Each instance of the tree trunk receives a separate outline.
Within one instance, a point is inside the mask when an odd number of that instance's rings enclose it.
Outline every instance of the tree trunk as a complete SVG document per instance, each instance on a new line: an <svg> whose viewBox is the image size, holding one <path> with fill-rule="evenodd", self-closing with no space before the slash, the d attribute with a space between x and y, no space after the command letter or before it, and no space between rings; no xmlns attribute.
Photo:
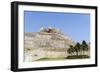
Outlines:
<svg viewBox="0 0 100 73"><path fill-rule="evenodd" d="M78 51L76 51L76 55L78 56Z"/></svg>

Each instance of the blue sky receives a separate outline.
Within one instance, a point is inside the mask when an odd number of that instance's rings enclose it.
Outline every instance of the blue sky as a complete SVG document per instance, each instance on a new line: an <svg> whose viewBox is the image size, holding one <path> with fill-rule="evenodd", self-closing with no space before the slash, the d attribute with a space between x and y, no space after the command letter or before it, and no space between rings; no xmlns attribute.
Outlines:
<svg viewBox="0 0 100 73"><path fill-rule="evenodd" d="M86 40L88 43L90 40L90 15L88 14L72 13L64 13L48 12L40 12L24 11L24 23L25 27L24 25L25 29L24 27L25 32L38 32L41 27L51 27L56 28L60 30L66 35L67 35L72 38L75 42L81 42L82 40Z"/></svg>

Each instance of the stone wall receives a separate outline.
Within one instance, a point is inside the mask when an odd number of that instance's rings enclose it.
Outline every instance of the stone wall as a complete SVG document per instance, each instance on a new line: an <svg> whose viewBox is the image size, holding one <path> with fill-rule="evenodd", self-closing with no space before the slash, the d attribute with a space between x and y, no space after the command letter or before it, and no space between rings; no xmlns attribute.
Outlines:
<svg viewBox="0 0 100 73"><path fill-rule="evenodd" d="M32 50L25 53L25 60L26 62L30 62L35 61L42 58L49 58L53 59L54 58L66 58L67 56L67 51L50 51L38 49L39 50Z"/></svg>
<svg viewBox="0 0 100 73"><path fill-rule="evenodd" d="M24 41L25 45L24 43L25 47L24 45L25 51L25 61L30 62L35 61L42 58L66 58L67 56L67 49L68 49L70 45L75 45L75 44L69 37L65 36L61 33L57 31L54 29L48 29L44 30L44 28L42 31L35 33L25 33L25 37Z"/></svg>

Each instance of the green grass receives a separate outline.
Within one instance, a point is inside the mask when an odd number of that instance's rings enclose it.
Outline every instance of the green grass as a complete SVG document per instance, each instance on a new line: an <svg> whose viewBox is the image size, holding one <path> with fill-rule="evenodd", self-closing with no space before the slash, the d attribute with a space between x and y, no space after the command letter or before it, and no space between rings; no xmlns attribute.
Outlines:
<svg viewBox="0 0 100 73"><path fill-rule="evenodd" d="M85 55L78 55L80 56L75 55L73 56L69 56L66 58L59 58L61 57L57 58L42 58L34 61L52 61L61 60L74 59L82 59L91 58L89 56Z"/></svg>
<svg viewBox="0 0 100 73"><path fill-rule="evenodd" d="M35 61L48 61L59 60L64 60L64 58L42 58Z"/></svg>
<svg viewBox="0 0 100 73"><path fill-rule="evenodd" d="M69 56L65 59L80 59L89 58L89 56L85 55L77 55L79 56L75 55L73 56Z"/></svg>

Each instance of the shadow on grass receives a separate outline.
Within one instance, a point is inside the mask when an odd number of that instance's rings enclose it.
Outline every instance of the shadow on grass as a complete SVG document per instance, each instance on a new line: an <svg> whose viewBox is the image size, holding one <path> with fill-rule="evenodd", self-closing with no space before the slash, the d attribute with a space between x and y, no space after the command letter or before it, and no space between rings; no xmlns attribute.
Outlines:
<svg viewBox="0 0 100 73"><path fill-rule="evenodd" d="M74 56L69 56L65 59L79 59L90 58L89 56L85 55L72 55Z"/></svg>
<svg viewBox="0 0 100 73"><path fill-rule="evenodd" d="M91 58L89 56L85 55L77 55L79 56L75 55L73 56L69 56L66 58L41 58L37 60L34 61L52 61L61 60L74 59L82 59Z"/></svg>

